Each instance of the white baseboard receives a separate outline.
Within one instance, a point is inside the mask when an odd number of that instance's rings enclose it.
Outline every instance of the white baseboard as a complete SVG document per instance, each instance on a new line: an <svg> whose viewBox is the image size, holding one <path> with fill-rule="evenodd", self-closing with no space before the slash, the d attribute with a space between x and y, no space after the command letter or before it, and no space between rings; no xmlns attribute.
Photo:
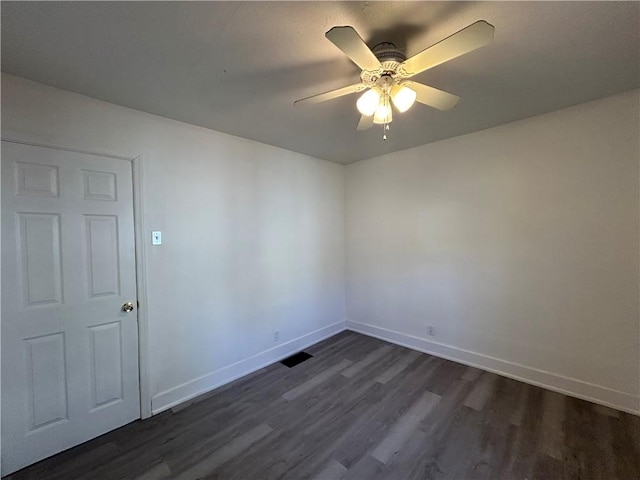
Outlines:
<svg viewBox="0 0 640 480"><path fill-rule="evenodd" d="M630 413L640 416L640 400L639 396L538 369L437 342L391 330L363 323L347 320L347 329L419 351L467 365L475 367L527 383Z"/></svg>
<svg viewBox="0 0 640 480"><path fill-rule="evenodd" d="M340 321L294 339L212 372L155 395L151 401L152 414L156 414L224 385L285 358L307 347L332 336L346 329L346 322Z"/></svg>

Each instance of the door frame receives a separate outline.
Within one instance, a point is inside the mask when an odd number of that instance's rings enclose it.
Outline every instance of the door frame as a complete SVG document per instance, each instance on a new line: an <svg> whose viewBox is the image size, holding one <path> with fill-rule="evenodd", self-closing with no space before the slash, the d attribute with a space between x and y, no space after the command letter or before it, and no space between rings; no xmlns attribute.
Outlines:
<svg viewBox="0 0 640 480"><path fill-rule="evenodd" d="M137 299L139 306L137 310L138 320L138 357L140 418L145 419L152 416L151 404L149 350L149 324L147 294L147 252L145 239L146 225L144 216L143 199L144 158L142 154L131 154L74 143L54 138L46 138L32 134L18 132L14 130L2 128L1 140L6 142L53 149L125 160L131 162L133 194L134 235L136 266L135 265L136 277Z"/></svg>

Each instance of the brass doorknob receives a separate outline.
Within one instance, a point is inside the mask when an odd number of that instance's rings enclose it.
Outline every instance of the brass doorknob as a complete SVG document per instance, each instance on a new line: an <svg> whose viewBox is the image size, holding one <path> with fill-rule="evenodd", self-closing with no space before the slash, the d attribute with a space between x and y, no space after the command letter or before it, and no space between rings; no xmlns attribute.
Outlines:
<svg viewBox="0 0 640 480"><path fill-rule="evenodd" d="M122 311L128 313L134 310L134 306L132 302L128 302L122 305Z"/></svg>

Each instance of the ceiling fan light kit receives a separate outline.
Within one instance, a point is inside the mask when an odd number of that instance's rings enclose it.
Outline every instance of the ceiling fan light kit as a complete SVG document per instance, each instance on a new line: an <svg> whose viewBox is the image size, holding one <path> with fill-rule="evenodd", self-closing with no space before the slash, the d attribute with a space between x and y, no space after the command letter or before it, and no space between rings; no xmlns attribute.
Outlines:
<svg viewBox="0 0 640 480"><path fill-rule="evenodd" d="M440 110L450 110L457 102L460 97L408 79L431 68L470 52L487 44L493 39L494 27L485 21L481 20L474 23L417 54L408 58L391 43L380 43L371 50L351 26L337 26L326 32L325 36L361 69L361 82L334 90L298 100L294 104L308 104L317 103L350 94L365 91L356 102L357 110L362 114L357 130L366 130L374 124L382 124L384 132L382 139L386 139L386 133L393 118L393 106L401 113L406 112L416 101Z"/></svg>
<svg viewBox="0 0 640 480"><path fill-rule="evenodd" d="M384 92L378 105L373 116L373 123L376 124L383 124L383 125L391 123L392 119L392 113L393 113L389 99L389 95L388 92Z"/></svg>
<svg viewBox="0 0 640 480"><path fill-rule="evenodd" d="M415 91L408 87L404 85L400 84L401 85L395 85L391 90L390 94L394 105L400 113L403 113L409 109L414 103L418 94Z"/></svg>
<svg viewBox="0 0 640 480"><path fill-rule="evenodd" d="M377 109L380 101L380 91L376 88L371 88L364 93L358 100L356 104L358 110L362 115L369 116L373 115Z"/></svg>

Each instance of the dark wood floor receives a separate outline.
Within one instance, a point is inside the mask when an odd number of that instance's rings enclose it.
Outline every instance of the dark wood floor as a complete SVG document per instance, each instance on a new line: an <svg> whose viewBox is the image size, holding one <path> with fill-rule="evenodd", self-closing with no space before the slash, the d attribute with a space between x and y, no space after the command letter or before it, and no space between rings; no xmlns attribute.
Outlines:
<svg viewBox="0 0 640 480"><path fill-rule="evenodd" d="M129 425L9 476L12 480L25 479L228 479L407 479L411 478L510 479L640 479L640 418L387 343L351 332L344 332L306 350L315 356L291 369L277 363L171 411Z"/></svg>

